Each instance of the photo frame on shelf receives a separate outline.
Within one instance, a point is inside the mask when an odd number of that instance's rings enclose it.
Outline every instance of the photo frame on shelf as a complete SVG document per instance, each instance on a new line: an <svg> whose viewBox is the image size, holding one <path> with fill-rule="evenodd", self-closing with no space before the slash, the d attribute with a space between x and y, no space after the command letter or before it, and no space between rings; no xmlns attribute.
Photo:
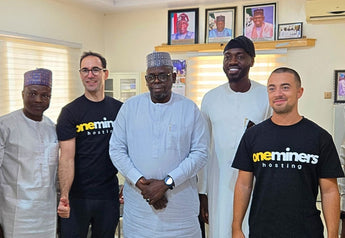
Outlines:
<svg viewBox="0 0 345 238"><path fill-rule="evenodd" d="M276 3L266 3L268 4L253 5L243 6L243 35L249 38L253 41L272 41L276 39L276 30L275 32L276 26Z"/></svg>
<svg viewBox="0 0 345 238"><path fill-rule="evenodd" d="M172 59L173 66L173 70L176 75L175 80L173 83L172 87L172 91L175 93L185 96L186 92L186 73L187 67L186 60L184 59Z"/></svg>
<svg viewBox="0 0 345 238"><path fill-rule="evenodd" d="M334 73L334 103L345 103L345 69L343 70L335 70Z"/></svg>
<svg viewBox="0 0 345 238"><path fill-rule="evenodd" d="M226 8L221 8L205 9L205 43L226 42L234 38L235 34L236 8L237 7L224 7Z"/></svg>
<svg viewBox="0 0 345 238"><path fill-rule="evenodd" d="M168 45L185 44L193 44L198 43L198 38L199 16L199 8L193 8L189 9L168 10Z"/></svg>
<svg viewBox="0 0 345 238"><path fill-rule="evenodd" d="M277 38L278 40L291 39L297 39L302 38L303 30L303 23L301 22L297 22L293 23L290 23L278 24L277 34Z"/></svg>

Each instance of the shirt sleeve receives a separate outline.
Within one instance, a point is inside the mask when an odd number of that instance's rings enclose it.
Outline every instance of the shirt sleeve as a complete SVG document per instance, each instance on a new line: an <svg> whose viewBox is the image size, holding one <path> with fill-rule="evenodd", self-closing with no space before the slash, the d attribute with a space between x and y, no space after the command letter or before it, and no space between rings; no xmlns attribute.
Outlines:
<svg viewBox="0 0 345 238"><path fill-rule="evenodd" d="M135 167L128 154L127 138L126 129L126 119L127 107L125 103L121 108L113 124L113 131L110 139L109 146L109 152L111 160L114 165L120 172L124 176L134 185L135 185L138 180L143 176L136 167Z"/></svg>
<svg viewBox="0 0 345 238"><path fill-rule="evenodd" d="M197 106L195 104L194 109L194 122L192 130L191 139L190 151L186 158L179 164L180 165L168 174L174 179L175 185L176 187L192 177L197 175L198 171L204 167L207 162L207 158L209 143L209 131L205 120Z"/></svg>
<svg viewBox="0 0 345 238"><path fill-rule="evenodd" d="M344 177L344 174L341 168L341 166L337 150L336 149L335 145L331 136L328 132L324 131L323 130L321 137L320 154L319 161L320 159L319 168L319 177L322 178L333 178Z"/></svg>
<svg viewBox="0 0 345 238"><path fill-rule="evenodd" d="M5 146L6 134L5 129L1 121L0 124L0 166L1 168L4 158Z"/></svg>
<svg viewBox="0 0 345 238"><path fill-rule="evenodd" d="M63 141L71 139L76 137L76 124L74 121L72 113L71 114L68 108L64 107L61 111L61 112L58 118L56 128L57 136L59 141Z"/></svg>

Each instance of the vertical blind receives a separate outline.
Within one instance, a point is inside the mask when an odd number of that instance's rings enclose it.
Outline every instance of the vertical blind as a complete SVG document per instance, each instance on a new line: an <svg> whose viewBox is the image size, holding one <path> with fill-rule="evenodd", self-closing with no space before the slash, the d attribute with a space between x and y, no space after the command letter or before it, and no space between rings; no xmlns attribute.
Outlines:
<svg viewBox="0 0 345 238"><path fill-rule="evenodd" d="M217 56L196 56L190 57L186 59L187 63L186 92L186 96L191 99L200 107L202 99L205 93L214 88L229 81L223 71L223 58L222 54ZM268 77L273 70L274 69L286 63L286 54L271 54L258 54L255 58L255 62L254 67L252 67L250 71L249 78L262 84L266 85Z"/></svg>
<svg viewBox="0 0 345 238"><path fill-rule="evenodd" d="M44 114L55 122L63 106L79 95L81 91L81 85L78 72L80 52L80 48L74 48L62 45L46 43L9 37L0 37L0 85L2 89L0 96L1 101L0 108L0 115L3 115L23 107L22 97L21 93L23 89L24 72L38 68L46 68L51 70L53 74L52 93L51 103L49 108Z"/></svg>

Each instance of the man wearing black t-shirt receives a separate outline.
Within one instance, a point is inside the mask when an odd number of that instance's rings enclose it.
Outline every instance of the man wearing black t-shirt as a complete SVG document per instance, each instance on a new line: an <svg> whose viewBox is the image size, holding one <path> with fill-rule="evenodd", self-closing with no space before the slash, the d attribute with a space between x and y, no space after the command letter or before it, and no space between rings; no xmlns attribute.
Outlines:
<svg viewBox="0 0 345 238"><path fill-rule="evenodd" d="M119 217L119 209L117 169L113 165L109 157L109 140L112 133L113 123L122 104L121 102L104 94L104 85L109 73L106 67L106 59L98 53L86 52L82 56L80 62L80 76L85 89L84 95L76 99L63 108L59 117L56 129L61 150L59 165L59 178L61 193L61 197L58 208L58 213L61 218L61 238L86 238L90 223L92 228L92 237L109 238L114 238L115 232Z"/></svg>
<svg viewBox="0 0 345 238"><path fill-rule="evenodd" d="M316 201L319 185L321 193L322 207L327 229L328 238L338 238L340 207L339 191L337 185L337 177L344 177L336 149L330 134L313 122L305 118L298 113L298 101L303 93L300 78L297 72L289 68L279 68L273 71L269 79L267 88L270 105L274 112L271 118L251 128L243 135L232 166L240 170L235 188L234 199L234 216L232 226L232 238L244 237L241 228L245 212L248 206L253 186L254 188L249 218L250 237L255 238L308 238L316 238L323 237L323 226L320 216L320 212L316 207ZM252 185L255 176L255 186Z"/></svg>

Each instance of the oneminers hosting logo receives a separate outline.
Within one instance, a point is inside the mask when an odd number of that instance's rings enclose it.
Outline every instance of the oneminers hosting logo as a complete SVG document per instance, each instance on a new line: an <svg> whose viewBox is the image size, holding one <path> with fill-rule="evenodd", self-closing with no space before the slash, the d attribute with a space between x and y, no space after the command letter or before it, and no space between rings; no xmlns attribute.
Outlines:
<svg viewBox="0 0 345 238"><path fill-rule="evenodd" d="M294 152L288 147L287 147L284 152L273 151L259 152L253 154L253 162L256 163L261 162L263 168L272 168L293 169L302 169L302 165L305 164L317 164L319 156L318 155L303 153Z"/></svg>
<svg viewBox="0 0 345 238"><path fill-rule="evenodd" d="M104 116L103 121L88 122L77 125L76 126L77 133L87 132L87 135L96 135L107 134L112 133L113 123L113 121L111 120L107 120L106 116L105 118Z"/></svg>

